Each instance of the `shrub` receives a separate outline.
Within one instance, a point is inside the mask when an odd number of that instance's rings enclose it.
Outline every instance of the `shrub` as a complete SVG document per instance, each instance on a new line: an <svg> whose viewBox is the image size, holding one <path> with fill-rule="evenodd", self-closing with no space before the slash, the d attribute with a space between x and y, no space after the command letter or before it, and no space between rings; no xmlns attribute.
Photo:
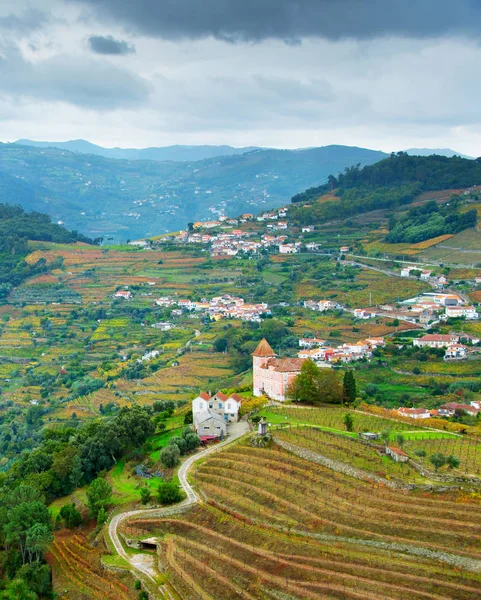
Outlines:
<svg viewBox="0 0 481 600"><path fill-rule="evenodd" d="M141 502L144 505L149 503L151 499L151 493L149 488L141 488L140 492Z"/></svg>
<svg viewBox="0 0 481 600"><path fill-rule="evenodd" d="M80 513L76 507L75 503L67 504L61 507L60 512L60 516L65 522L67 528L72 529L82 524L83 520Z"/></svg>
<svg viewBox="0 0 481 600"><path fill-rule="evenodd" d="M158 499L159 503L164 504L172 504L178 502L183 499L183 495L179 486L173 483L161 483L158 487Z"/></svg>

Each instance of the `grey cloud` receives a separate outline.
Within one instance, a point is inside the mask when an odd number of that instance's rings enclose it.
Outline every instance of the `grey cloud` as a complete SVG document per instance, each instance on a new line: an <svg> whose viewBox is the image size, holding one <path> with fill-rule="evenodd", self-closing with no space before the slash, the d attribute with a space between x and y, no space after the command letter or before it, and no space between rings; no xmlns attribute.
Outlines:
<svg viewBox="0 0 481 600"><path fill-rule="evenodd" d="M88 38L90 49L95 53L105 55L122 55L133 54L136 52L135 47L124 40L118 40L111 36L103 36L93 35Z"/></svg>
<svg viewBox="0 0 481 600"><path fill-rule="evenodd" d="M390 35L413 37L435 37L453 34L464 34L478 36L481 26L481 6L479 0L257 0L253 2L242 0L123 0L66 0L90 6L99 15L124 25L128 29L143 34L172 40L179 39L196 39L211 37L230 42L261 41L267 39L280 39L292 44L305 37L318 37L330 39L353 38L362 39Z"/></svg>
<svg viewBox="0 0 481 600"><path fill-rule="evenodd" d="M19 15L12 13L5 16L0 16L0 31L4 30L19 33L28 33L40 29L47 24L51 20L49 14L45 11L34 9L28 9Z"/></svg>
<svg viewBox="0 0 481 600"><path fill-rule="evenodd" d="M107 110L136 107L145 103L151 92L151 84L139 76L124 69L116 67L106 61L76 58L65 55L60 55L34 63L30 63L24 59L18 49L10 47L0 52L0 91L10 95L33 98L55 102L62 101L81 107L99 110Z"/></svg>

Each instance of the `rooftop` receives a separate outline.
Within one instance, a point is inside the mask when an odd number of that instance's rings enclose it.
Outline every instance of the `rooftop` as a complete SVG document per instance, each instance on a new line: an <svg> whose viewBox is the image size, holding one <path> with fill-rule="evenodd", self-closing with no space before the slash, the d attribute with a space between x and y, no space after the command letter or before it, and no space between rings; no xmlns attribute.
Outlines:
<svg viewBox="0 0 481 600"><path fill-rule="evenodd" d="M265 338L263 338L252 355L252 356L257 357L272 357L276 356L276 354L271 347Z"/></svg>

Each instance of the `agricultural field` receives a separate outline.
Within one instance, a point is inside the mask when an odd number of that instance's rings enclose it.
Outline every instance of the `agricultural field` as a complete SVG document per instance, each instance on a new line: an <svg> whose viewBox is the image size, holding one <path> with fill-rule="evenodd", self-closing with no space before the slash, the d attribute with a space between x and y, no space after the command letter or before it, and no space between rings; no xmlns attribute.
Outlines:
<svg viewBox="0 0 481 600"><path fill-rule="evenodd" d="M205 499L204 503L182 516L158 519L149 518L132 521L125 527L128 537L142 538L157 536L160 540L163 569L167 571L170 583L185 600L208 599L229 600L237 597L270 599L400 599L442 599L473 600L479 596L481 576L472 570L470 560L480 558L477 529L481 508L474 496L451 494L423 494L393 490L336 473L290 454L275 445L262 449L240 443L205 460L195 469L194 480ZM402 544L403 552L398 552L396 544Z"/></svg>
<svg viewBox="0 0 481 600"><path fill-rule="evenodd" d="M279 430L273 429L276 440L281 440L302 448L306 448L311 451L329 459L336 460L353 467L380 477L414 484L421 483L428 483L429 479L419 474L410 464L396 463L389 457L381 454L378 448L362 444L355 436L343 435L310 427L291 427ZM414 448L423 447L423 441L429 441L433 448L441 447L443 448L454 447L454 442L459 440L453 435L438 432L408 431L402 435L391 433L388 442L395 446L399 444L398 439L401 435L403 441L403 448L406 452L411 441ZM379 440L378 445L383 446L383 440ZM426 459L427 468L430 462Z"/></svg>
<svg viewBox="0 0 481 600"><path fill-rule="evenodd" d="M389 430L394 434L414 430L427 430L417 423L406 423L402 421L386 418L340 407L326 405L320 408L314 408L295 406L270 407L262 410L261 415L272 425L283 424L287 425L306 424L317 426L328 431L346 432L346 427L344 421L345 415L349 413L353 418L352 434L356 435L360 432L374 432L378 433L384 430Z"/></svg>
<svg viewBox="0 0 481 600"><path fill-rule="evenodd" d="M469 265L470 266L481 263L481 231L478 229L468 229L452 237L447 241L441 243L434 247L425 250L417 256L422 260L428 262L441 262L451 264Z"/></svg>
<svg viewBox="0 0 481 600"><path fill-rule="evenodd" d="M123 575L118 572L109 572L102 564L102 554L99 548L93 547L83 532L63 530L56 538L47 555L47 560L52 568L55 589L60 590L56 597L60 600L71 598L78 600L131 600L134 596L132 580L127 573Z"/></svg>

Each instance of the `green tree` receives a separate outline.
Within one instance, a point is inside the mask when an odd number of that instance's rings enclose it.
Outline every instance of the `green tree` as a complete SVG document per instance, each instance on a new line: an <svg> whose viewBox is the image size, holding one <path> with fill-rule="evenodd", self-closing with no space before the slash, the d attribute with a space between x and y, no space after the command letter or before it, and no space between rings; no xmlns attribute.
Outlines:
<svg viewBox="0 0 481 600"><path fill-rule="evenodd" d="M105 479L99 477L92 482L87 490L86 494L88 502L90 516L96 519L101 508L105 509L110 504L112 493L112 488Z"/></svg>
<svg viewBox="0 0 481 600"><path fill-rule="evenodd" d="M49 564L43 564L40 562L32 562L34 563L24 565L17 573L17 578L26 582L30 590L42 597L49 598L52 596L52 591L51 570Z"/></svg>
<svg viewBox="0 0 481 600"><path fill-rule="evenodd" d="M144 505L149 503L151 499L151 492L149 488L145 487L144 487L140 489L140 491L141 503Z"/></svg>
<svg viewBox="0 0 481 600"><path fill-rule="evenodd" d="M449 455L446 460L449 469L454 469L459 467L460 463L460 459L453 455Z"/></svg>
<svg viewBox="0 0 481 600"><path fill-rule="evenodd" d="M403 435L399 434L396 436L396 440L399 447L402 448L405 442L405 439Z"/></svg>
<svg viewBox="0 0 481 600"><path fill-rule="evenodd" d="M356 399L357 392L355 379L354 374L352 370L349 370L345 372L343 380L343 393L344 401L350 406Z"/></svg>
<svg viewBox="0 0 481 600"><path fill-rule="evenodd" d="M30 589L26 582L21 579L15 579L9 582L7 586L3 592L0 592L0 598L3 600L37 600L38 597L37 594Z"/></svg>
<svg viewBox="0 0 481 600"><path fill-rule="evenodd" d="M352 433L354 426L354 420L351 414L350 413L346 413L343 420L347 431Z"/></svg>
<svg viewBox="0 0 481 600"><path fill-rule="evenodd" d="M76 454L73 458L72 463L72 467L69 479L73 489L77 489L81 484L84 474L82 468L82 462L80 456Z"/></svg>
<svg viewBox="0 0 481 600"><path fill-rule="evenodd" d="M67 528L72 529L82 524L83 519L80 513L76 507L75 503L67 504L62 506L59 513L61 518L64 519Z"/></svg>
<svg viewBox="0 0 481 600"><path fill-rule="evenodd" d="M28 530L26 538L26 546L30 561L31 563L34 559L38 562L42 556L43 552L53 540L53 534L52 536L51 526L40 523L36 523Z"/></svg>
<svg viewBox="0 0 481 600"><path fill-rule="evenodd" d="M447 461L446 456L440 453L433 453L429 458L430 462L432 463L437 473L438 469L445 465Z"/></svg>
<svg viewBox="0 0 481 600"><path fill-rule="evenodd" d="M180 461L180 451L178 446L176 444L170 445L166 447L161 451L160 456L160 460L163 466L167 468L174 468Z"/></svg>
<svg viewBox="0 0 481 600"><path fill-rule="evenodd" d="M98 511L97 516L97 526L100 527L106 523L108 516L106 511L105 508L101 507Z"/></svg>
<svg viewBox="0 0 481 600"><path fill-rule="evenodd" d="M330 369L320 369L312 360L308 360L303 363L300 374L289 384L287 391L287 395L294 400L312 404L319 404L323 402L330 403L340 403L342 400L343 390L335 372Z"/></svg>

